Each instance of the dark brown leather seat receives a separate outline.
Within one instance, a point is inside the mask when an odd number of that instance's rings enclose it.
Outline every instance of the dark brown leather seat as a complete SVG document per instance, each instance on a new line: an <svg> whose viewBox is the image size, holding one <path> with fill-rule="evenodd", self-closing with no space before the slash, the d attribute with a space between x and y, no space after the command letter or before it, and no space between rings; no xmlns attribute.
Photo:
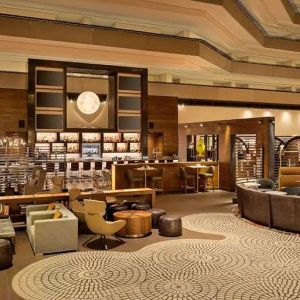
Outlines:
<svg viewBox="0 0 300 300"><path fill-rule="evenodd" d="M157 228L159 227L159 223L161 216L166 215L166 211L162 209L158 208L154 208L147 210L152 213L152 228Z"/></svg>
<svg viewBox="0 0 300 300"><path fill-rule="evenodd" d="M135 210L143 210L145 211L150 209L150 205L146 203L136 203L132 205L132 209Z"/></svg>
<svg viewBox="0 0 300 300"><path fill-rule="evenodd" d="M242 215L247 218L255 222L265 225L270 226L270 195L266 193L257 191L252 189L242 188Z"/></svg>
<svg viewBox="0 0 300 300"><path fill-rule="evenodd" d="M180 216L174 215L164 215L160 217L159 224L159 234L163 236L172 237L178 236L182 235L182 224Z"/></svg>
<svg viewBox="0 0 300 300"><path fill-rule="evenodd" d="M13 256L13 252L11 242L5 239L0 239L0 270L2 270L8 268L12 266Z"/></svg>
<svg viewBox="0 0 300 300"><path fill-rule="evenodd" d="M271 208L272 222L272 226L276 228L287 230L298 232L300 232L300 197L290 196L271 195Z"/></svg>

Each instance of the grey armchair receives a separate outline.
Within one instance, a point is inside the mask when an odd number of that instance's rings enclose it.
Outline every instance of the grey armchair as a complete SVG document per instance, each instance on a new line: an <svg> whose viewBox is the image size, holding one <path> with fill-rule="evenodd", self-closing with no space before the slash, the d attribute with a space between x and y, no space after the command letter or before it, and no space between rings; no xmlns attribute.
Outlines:
<svg viewBox="0 0 300 300"><path fill-rule="evenodd" d="M260 178L262 179L257 179L256 181L259 185L260 183L259 190L260 191L274 191L276 189L276 185L271 179L265 178Z"/></svg>

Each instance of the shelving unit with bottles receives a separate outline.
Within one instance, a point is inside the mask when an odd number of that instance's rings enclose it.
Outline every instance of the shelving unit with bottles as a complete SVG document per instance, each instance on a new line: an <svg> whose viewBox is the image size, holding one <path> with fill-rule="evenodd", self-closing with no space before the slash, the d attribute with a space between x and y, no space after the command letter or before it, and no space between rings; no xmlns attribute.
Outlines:
<svg viewBox="0 0 300 300"><path fill-rule="evenodd" d="M36 150L42 158L50 158L55 154L56 156L61 153L65 153L74 155L75 154L79 156L82 154L83 145L100 145L100 153L139 153L141 152L140 139L140 133L105 133L85 132L81 133L77 132L36 132L36 141L35 148Z"/></svg>

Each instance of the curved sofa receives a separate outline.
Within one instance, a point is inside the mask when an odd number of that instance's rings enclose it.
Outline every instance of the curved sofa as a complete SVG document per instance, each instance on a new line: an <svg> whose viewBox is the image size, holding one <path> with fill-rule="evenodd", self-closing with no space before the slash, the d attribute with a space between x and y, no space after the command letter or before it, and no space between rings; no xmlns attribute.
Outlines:
<svg viewBox="0 0 300 300"><path fill-rule="evenodd" d="M275 195L244 187L241 185L237 184L237 199L241 217L246 218L257 223L268 226L271 228L276 228L288 231L296 232L300 233L300 197L284 195Z"/></svg>

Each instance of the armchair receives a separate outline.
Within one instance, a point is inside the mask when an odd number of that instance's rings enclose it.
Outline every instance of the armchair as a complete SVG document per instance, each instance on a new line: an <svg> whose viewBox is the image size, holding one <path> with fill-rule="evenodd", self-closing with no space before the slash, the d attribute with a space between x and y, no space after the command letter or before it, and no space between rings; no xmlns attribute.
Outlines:
<svg viewBox="0 0 300 300"><path fill-rule="evenodd" d="M28 182L23 186L19 186L19 190L21 190L22 191L24 195L29 195L38 193L43 191L43 189L46 177L46 171L41 167L34 167L32 173L31 180Z"/></svg>
<svg viewBox="0 0 300 300"><path fill-rule="evenodd" d="M79 201L78 200L79 195L80 197L81 191L80 189L71 189L69 192L69 203L71 211L75 214L81 224L85 224L85 209L83 204Z"/></svg>
<svg viewBox="0 0 300 300"><path fill-rule="evenodd" d="M105 246L105 250L108 249L106 241L106 235L113 235L121 229L126 225L126 221L122 220L111 222L104 220L104 216L106 212L106 206L105 202L96 200L92 200L84 199L85 213L85 220L88 227L90 231L94 233L95 235L84 243L84 246L96 236L100 234L100 237L104 239ZM122 239L117 238L120 240Z"/></svg>
<svg viewBox="0 0 300 300"><path fill-rule="evenodd" d="M64 251L77 250L78 246L78 219L68 210L63 205L59 208L63 215L61 219L53 219L56 210L48 211L49 210L40 211L33 211L28 208L27 225L26 223L28 237L35 255L47 253L59 252Z"/></svg>

